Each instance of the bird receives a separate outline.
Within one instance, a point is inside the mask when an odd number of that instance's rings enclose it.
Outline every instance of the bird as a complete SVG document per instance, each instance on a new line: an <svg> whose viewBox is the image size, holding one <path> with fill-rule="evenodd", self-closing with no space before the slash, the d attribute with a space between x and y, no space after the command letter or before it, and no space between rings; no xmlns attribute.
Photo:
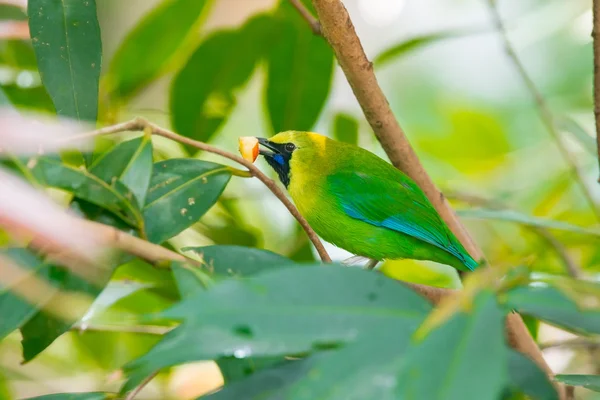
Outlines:
<svg viewBox="0 0 600 400"><path fill-rule="evenodd" d="M448 265L460 271L472 271L479 265L468 253L442 219L423 192L412 179L383 159L361 147L331 139L318 133L291 130L278 133L270 138L258 137L259 153L276 173L288 192L299 212L322 239L359 257L369 258L369 267L373 269L380 261L403 259L428 260Z"/></svg>

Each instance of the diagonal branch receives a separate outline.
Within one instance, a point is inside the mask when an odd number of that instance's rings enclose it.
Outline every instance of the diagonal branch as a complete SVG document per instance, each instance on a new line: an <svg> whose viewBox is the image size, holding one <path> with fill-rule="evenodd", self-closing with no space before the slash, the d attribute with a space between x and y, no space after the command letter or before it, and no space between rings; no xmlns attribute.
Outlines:
<svg viewBox="0 0 600 400"><path fill-rule="evenodd" d="M239 156L207 144L177 134L152 123L142 118L135 118L133 120L109 126L90 132L81 135L69 137L65 140L73 141L85 139L92 137L113 134L128 131L146 131L154 135L160 136L212 153L216 154L233 161L247 168L250 174L260 180L284 205L300 224L317 250L322 261L327 262L332 262L320 239L294 205L285 195L275 182L264 174L253 164Z"/></svg>
<svg viewBox="0 0 600 400"><path fill-rule="evenodd" d="M333 49L337 59L361 107L366 118L393 165L400 169L413 179L425 193L440 215L467 250L477 260L484 259L483 253L474 243L443 195L436 187L423 167L395 117L382 90L379 86L373 70L372 63L368 60L346 9L340 0L312 0L321 25L322 33ZM512 313L507 317L506 332L508 341L513 348L525 354L535 362L551 377L552 372L535 342L529 333L519 314ZM561 393L561 399L565 399L562 386L557 386Z"/></svg>
<svg viewBox="0 0 600 400"><path fill-rule="evenodd" d="M489 7L495 24L500 34L509 59L511 60L524 83L527 89L531 94L535 101L540 117L548 132L554 140L559 151L564 160L569 165L569 170L578 183L591 209L595 214L600 222L600 209L596 203L591 189L586 183L585 173L579 165L576 158L568 149L559 132L556 127L554 117L549 107L544 98L527 72L524 66L507 36L507 32L496 5L496 0L488 0ZM597 114L596 119L600 118Z"/></svg>

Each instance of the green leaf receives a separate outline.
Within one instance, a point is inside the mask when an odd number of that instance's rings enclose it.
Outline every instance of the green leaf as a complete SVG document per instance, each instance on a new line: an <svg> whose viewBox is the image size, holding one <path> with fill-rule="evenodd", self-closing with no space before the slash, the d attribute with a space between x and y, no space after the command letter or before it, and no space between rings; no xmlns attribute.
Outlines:
<svg viewBox="0 0 600 400"><path fill-rule="evenodd" d="M123 183L134 195L140 209L143 207L150 182L153 166L153 151L151 138L145 135L138 138L120 143L108 152L102 154L90 167L90 172L109 184L117 180Z"/></svg>
<svg viewBox="0 0 600 400"><path fill-rule="evenodd" d="M192 251L201 256L206 266L208 272L215 275L232 276L241 276L246 277L261 272L284 266L294 264L294 262L287 258L267 250L258 249L232 245L212 245L214 246L196 247L185 247L181 249L183 252Z"/></svg>
<svg viewBox="0 0 600 400"><path fill-rule="evenodd" d="M44 84L53 101L59 115L83 121L96 121L98 108L98 92L102 55L102 48L99 25L96 14L96 0L29 0L28 5L29 27L41 77Z"/></svg>
<svg viewBox="0 0 600 400"><path fill-rule="evenodd" d="M20 328L23 339L22 342L24 363L30 361L51 344L60 336L69 330L74 323L80 318L84 316L87 310L83 310L77 319L60 318L44 310L40 310ZM50 266L49 280L53 286L63 292L74 293L79 293L96 298L109 280L112 274L112 268L108 268L98 271L95 282L91 283L84 280L80 277L76 275L67 268L56 266ZM57 298L54 297L48 301L53 301Z"/></svg>
<svg viewBox="0 0 600 400"><path fill-rule="evenodd" d="M272 45L267 55L267 62L268 74L264 93L264 97L272 129L275 133L287 130L310 130L317 121L329 94L333 75L334 57L333 53L327 42L321 37L313 34L311 30L307 28L306 23L288 2L282 2L274 17L272 34L270 38Z"/></svg>
<svg viewBox="0 0 600 400"><path fill-rule="evenodd" d="M548 378L547 374L543 371L531 360L522 354L510 348L508 356L509 388L513 390L524 394L528 396L533 400L558 400L558 395L554 387Z"/></svg>
<svg viewBox="0 0 600 400"><path fill-rule="evenodd" d="M510 222L517 223L522 225L553 229L587 235L600 236L600 230L596 228L586 228L577 226L569 223L531 216L526 215L515 211L509 210L472 209L467 210L458 210L457 213L460 217L465 218L491 220Z"/></svg>
<svg viewBox="0 0 600 400"><path fill-rule="evenodd" d="M132 388L154 371L169 366L196 360L209 360L229 356L238 358L282 356L335 346L355 341L362 337L371 339L373 331L393 332L398 338L409 337L431 309L431 305L407 287L385 277L362 270L332 265L325 267L317 265L275 269L241 280L227 280L217 283L205 291L199 291L165 312L160 316L184 321L179 327L168 333L160 343L145 355L124 367L130 378L123 390Z"/></svg>
<svg viewBox="0 0 600 400"><path fill-rule="evenodd" d="M229 380L225 379L226 384L224 388L217 393L200 397L204 400L232 400L241 399L250 400L283 398L291 385L307 374L310 369L321 356L317 355L305 359L294 361L287 361L277 365L273 368L262 369L255 373L251 374L245 379L238 379L243 377L237 375L232 384L228 384Z"/></svg>
<svg viewBox="0 0 600 400"><path fill-rule="evenodd" d="M201 272L210 274L212 276L219 276L226 277L230 276L243 277L252 275L262 271L280 267L284 265L290 265L295 264L291 260L270 251L231 245L213 245L215 246L195 247L183 247L182 251L192 251L196 253L201 257L204 267ZM173 269L173 274L179 288L182 297L188 297L195 292L204 288L204 284L192 270L193 266L186 268L179 268Z"/></svg>
<svg viewBox="0 0 600 400"><path fill-rule="evenodd" d="M148 192L146 205L143 211L146 236L151 242L160 243L178 234L198 221L215 203L227 184L231 176L229 167L210 162L193 159L171 159L166 161L155 163L149 191Z"/></svg>
<svg viewBox="0 0 600 400"><path fill-rule="evenodd" d="M595 156L597 152L597 146L596 142L593 137L589 134L574 120L570 118L564 117L559 120L557 124L559 129L570 133L580 143L582 147L590 153Z"/></svg>
<svg viewBox="0 0 600 400"><path fill-rule="evenodd" d="M505 303L507 307L517 310L520 313L530 315L550 323L571 331L584 334L600 334L600 309L590 310L580 308L576 303L556 288L549 286L522 286L512 289L507 293Z"/></svg>
<svg viewBox="0 0 600 400"><path fill-rule="evenodd" d="M373 62L376 67L380 67L388 63L419 49L446 39L458 38L470 35L477 32L473 31L464 30L462 31L446 31L426 34L413 37L392 46L380 53L374 58Z"/></svg>
<svg viewBox="0 0 600 400"><path fill-rule="evenodd" d="M109 393L97 392L89 392L85 393L60 393L33 397L23 400L106 400L115 398L114 394Z"/></svg>
<svg viewBox="0 0 600 400"><path fill-rule="evenodd" d="M264 53L264 49L270 42L267 36L273 20L270 16L261 15L252 19L238 30L219 31L208 38L198 47L185 66L174 78L171 93L170 106L173 126L176 131L185 136L202 141L209 141L229 116L236 104L236 90L246 83L254 71L256 63Z"/></svg>
<svg viewBox="0 0 600 400"><path fill-rule="evenodd" d="M112 96L125 100L131 97L148 84L168 71L178 66L189 53L189 47L195 43L198 32L208 13L213 0L164 0L141 20L122 42L111 63L107 75L107 87Z"/></svg>
<svg viewBox="0 0 600 400"><path fill-rule="evenodd" d="M225 384L228 385L232 382L239 381L245 378L269 367L286 362L285 358L279 357L264 357L260 358L250 357L251 358L238 359L234 357L228 357L226 358L222 358L216 361L224 380Z"/></svg>
<svg viewBox="0 0 600 400"><path fill-rule="evenodd" d="M498 307L494 294L485 292L476 298L473 310L469 314L461 313L454 316L445 324L431 332L420 342L415 343L408 351L402 361L397 384L397 398L436 399L444 400L451 399L498 400L507 379L508 356L504 336L504 312Z"/></svg>
<svg viewBox="0 0 600 400"><path fill-rule="evenodd" d="M142 227L142 218L140 212L137 208L133 198L133 193L118 181L114 182L114 187L108 184L89 172L63 164L58 160L45 157L37 158L36 165L32 168L32 172L37 179L47 185L71 192L74 196L106 209L133 226Z"/></svg>
<svg viewBox="0 0 600 400"><path fill-rule="evenodd" d="M583 375L571 374L573 375L565 374L559 374L555 376L556 380L563 383L567 385L576 386L581 386L585 388L593 391L600 392L600 375Z"/></svg>
<svg viewBox="0 0 600 400"><path fill-rule="evenodd" d="M337 140L355 145L357 145L358 141L358 131L359 125L357 120L352 116L348 114L343 113L339 113L334 117L333 128L334 138Z"/></svg>
<svg viewBox="0 0 600 400"><path fill-rule="evenodd" d="M0 254L8 257L14 261L20 267L26 269L29 274L26 278L16 282L11 282L6 286L0 285L0 314L2 317L0 320L0 341L13 331L17 329L33 317L42 304L31 304L12 291L20 287L25 288L32 283L35 279L48 279L49 270L49 266L43 262L26 249L12 248L10 249L0 250Z"/></svg>

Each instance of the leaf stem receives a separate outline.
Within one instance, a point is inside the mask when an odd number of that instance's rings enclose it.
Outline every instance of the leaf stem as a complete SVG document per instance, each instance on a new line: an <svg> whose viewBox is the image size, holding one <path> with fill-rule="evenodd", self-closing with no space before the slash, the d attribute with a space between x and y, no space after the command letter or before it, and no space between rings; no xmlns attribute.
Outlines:
<svg viewBox="0 0 600 400"><path fill-rule="evenodd" d="M579 165L574 155L569 151L558 130L552 113L545 99L527 72L508 37L506 29L496 5L496 0L488 0L488 4L490 9L493 20L500 35L507 54L521 78L523 82L535 101L540 117L548 132L553 139L562 157L569 167L570 172L578 183L589 206L596 216L597 220L600 221L600 209L596 203L591 189L586 183L585 173ZM596 115L597 124L600 116ZM599 1L595 0L595 4ZM596 51L596 43L594 48Z"/></svg>
<svg viewBox="0 0 600 400"><path fill-rule="evenodd" d="M288 0L292 5L298 12L301 16L308 24L315 35L320 35L322 34L321 30L321 26L319 22L306 7L301 0Z"/></svg>

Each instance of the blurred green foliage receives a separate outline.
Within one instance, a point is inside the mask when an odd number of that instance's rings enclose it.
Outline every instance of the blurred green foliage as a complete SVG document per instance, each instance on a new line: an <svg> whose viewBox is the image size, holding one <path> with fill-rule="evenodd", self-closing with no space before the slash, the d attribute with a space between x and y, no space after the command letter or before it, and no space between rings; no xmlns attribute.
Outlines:
<svg viewBox="0 0 600 400"><path fill-rule="evenodd" d="M392 108L434 181L441 187L493 267L527 266L526 273L497 287L480 290L424 338L414 332L428 316L432 306L396 280L460 289L462 283L451 267L412 260L387 260L377 274L348 267L319 265L303 230L263 186L253 180L234 177L224 159L157 137L125 135L100 139L93 154L66 154L0 162L24 178L66 194L63 203L78 214L189 256L200 264L176 263L154 266L130 255L122 255L101 271L94 285L62 266L43 260L31 250L8 248L13 243L0 231L2 252L31 272L26 279L0 289L0 399L59 392L82 392L42 397L46 399L103 399L132 388L160 369L147 398L193 398L214 389L222 381L190 375L184 380L207 384L184 393L179 363L215 360L226 384L223 390L205 398L374 399L426 398L431 399L496 399L525 394L535 399L556 399L552 385L535 364L506 346L501 324L512 309L522 312L535 339L548 340L548 323L586 338L600 334L600 255L598 221L540 119L529 92L521 84L486 18L483 28L444 26L408 36L366 24L354 1L346 2ZM235 151L237 136L268 136L284 129L315 130L346 142L359 144L385 158L342 76L327 41L313 33L287 0L274 1L266 7L232 6L225 0L164 0L155 2L134 21L122 2L29 0L27 10L0 4L0 20L28 20L33 40L0 40L0 105L18 110L43 112L101 124L140 114L183 135ZM588 1L567 2L530 1L498 7L518 29L511 37L523 62L550 106L566 150L574 154L597 201L600 197L593 140L591 42L577 34L590 21ZM12 292L37 277L66 293L90 295L95 303L65 321L48 313L52 297L31 305ZM558 380L593 390L598 388L598 355L585 347L563 350L560 368ZM479 4L436 1L444 20L460 19L448 6L463 11L479 8ZM570 263L587 282L567 278ZM592 399L587 389L577 389L578 398ZM336 260L348 254L328 246ZM126 35L112 35L127 20ZM107 39L117 51L106 56Z"/></svg>

